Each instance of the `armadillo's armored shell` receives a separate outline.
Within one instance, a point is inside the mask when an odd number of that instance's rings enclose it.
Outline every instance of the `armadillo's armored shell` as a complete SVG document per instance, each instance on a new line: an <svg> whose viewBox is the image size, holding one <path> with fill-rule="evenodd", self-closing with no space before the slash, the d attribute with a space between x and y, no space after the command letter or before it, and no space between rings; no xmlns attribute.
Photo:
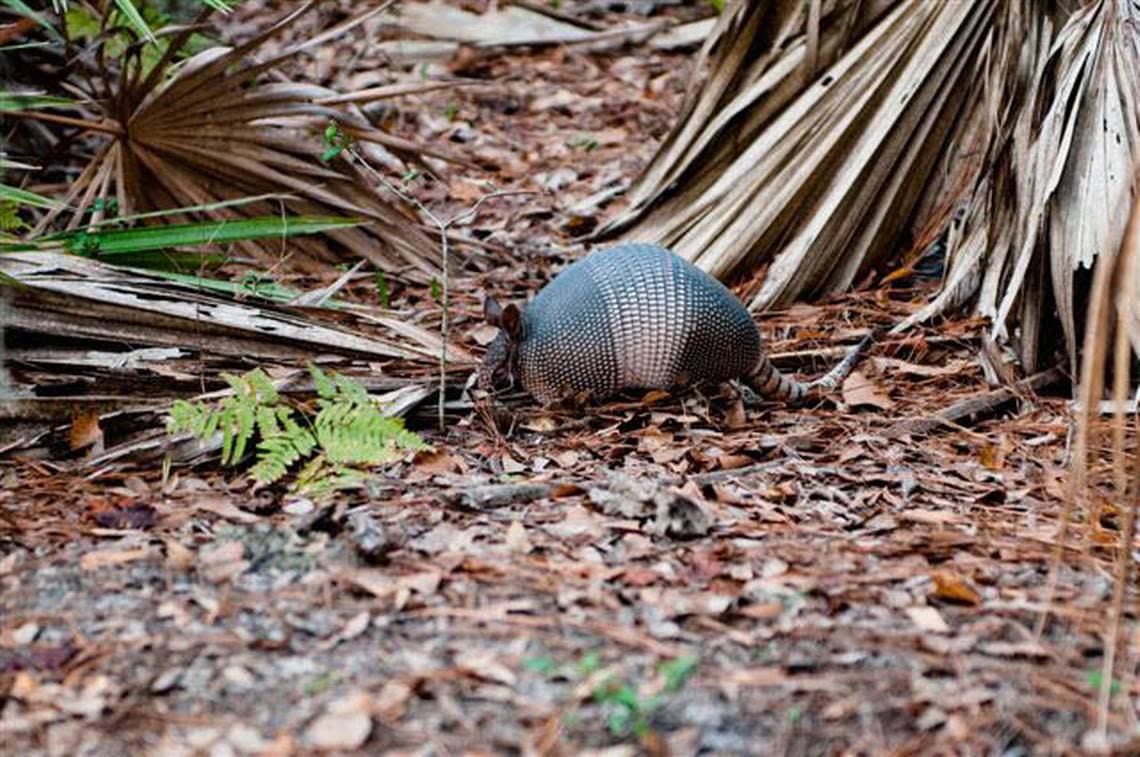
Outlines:
<svg viewBox="0 0 1140 757"><path fill-rule="evenodd" d="M597 398L623 388L668 388L674 384L740 378L754 369L762 353L759 334L746 309L720 282L662 247L646 244L625 244L592 254L568 267L538 294L523 314L523 336L519 348L519 376L524 387L543 403L573 393L588 391Z"/></svg>

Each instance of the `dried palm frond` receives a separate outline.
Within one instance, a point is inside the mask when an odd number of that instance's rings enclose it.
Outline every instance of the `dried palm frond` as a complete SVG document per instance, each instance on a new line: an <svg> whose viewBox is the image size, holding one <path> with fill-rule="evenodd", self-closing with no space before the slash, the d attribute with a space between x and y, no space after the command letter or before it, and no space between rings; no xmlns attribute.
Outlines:
<svg viewBox="0 0 1140 757"><path fill-rule="evenodd" d="M806 15L804 2L782 0L774 3L734 3L722 12L693 65L695 73L688 86L677 123L629 193L630 208L609 224L602 234L618 232L651 211L653 219L669 218L669 207L680 207L684 199L672 196L671 186L682 184L686 195L699 193L733 162L742 145L750 144L776 114L813 82L811 72L834 62L835 58L899 0L876 0L867 4L848 0L829 2L822 20Z"/></svg>
<svg viewBox="0 0 1140 757"><path fill-rule="evenodd" d="M749 82L728 104L701 96L666 149L678 153L672 166L653 165L633 194L635 203L647 197L653 208L629 235L666 243L713 274L726 277L766 262L771 264L761 289L749 304L755 309L781 304L805 293L845 289L869 266L890 252L967 97L993 18L993 4L942 1L918 3L826 3L819 12L823 25L817 33L807 27L812 5L784 5L774 42L765 42L760 30L774 28L764 21L769 4L743 4L722 24L721 53L707 89L727 92L718 71L741 69ZM700 137L681 139L685 129L698 131L711 118ZM680 180L678 192L666 197L663 191ZM686 169L700 177L685 181Z"/></svg>
<svg viewBox="0 0 1140 757"><path fill-rule="evenodd" d="M1081 339L1075 314L1085 308L1092 269L1101 260L1111 267L1121 242L1134 195L1133 170L1140 159L1140 7L1127 0L1097 0L1075 13L1057 36L1036 81L1036 100L1022 111L1018 146L1008 164L1017 190L1013 233L1005 240L994 239L978 304L978 311L993 318L995 336L1007 336L1015 326L1021 330L1022 362L1032 369L1037 363L1036 337L1052 319L1050 304L1056 308L1071 366L1077 368L1076 348ZM1130 335L1133 345L1140 345L1140 329Z"/></svg>
<svg viewBox="0 0 1140 757"><path fill-rule="evenodd" d="M356 107L357 103L407 91L387 89L346 95L320 86L285 81L278 71L281 63L350 29L375 13L364 14L258 60L257 51L316 5L310 1L239 46L210 48L179 62L176 58L199 26L171 27L155 33L170 40L158 60L144 54L146 41L131 46L121 61L108 60L103 45L97 45L84 88L89 99L77 118L33 110L16 114L24 118L77 127L98 135L93 157L60 200L72 210L54 210L42 216L34 232L41 232L61 218L69 229L104 218L113 203L124 216L163 208L210 205L243 197L272 195L278 198L207 213L208 217L259 216L284 213L351 216L367 219L364 227L332 230L329 234L348 254L365 258L386 270L425 279L435 270L438 253L422 227L343 160L322 164L320 157L327 147L321 136L330 123L377 155L383 146L404 154L429 154L451 159L447 152L419 148L373 127ZM290 266L303 270L338 256L324 241L300 240L290 246ZM265 264L281 256L280 245L242 241L240 249Z"/></svg>
<svg viewBox="0 0 1140 757"><path fill-rule="evenodd" d="M1025 370L1036 370L1059 332L1074 369L1093 263L1116 255L1131 199L1131 168L1140 158L1140 8L1127 0L1095 0L1074 11L1070 4L1047 1L872 3L810 1L806 3L739 3L725 13L702 56L713 58L708 76L693 81L680 121L630 194L631 208L605 230L667 244L722 279L765 273L750 303L754 309L783 304L797 297L844 289L889 256L895 256L904 233L917 228L915 254L959 217L947 243L944 281L939 296L898 326L899 330L968 303L993 321L993 338L1014 343ZM1140 326L1128 338L1140 349ZM1062 329L1050 329L1055 310Z"/></svg>

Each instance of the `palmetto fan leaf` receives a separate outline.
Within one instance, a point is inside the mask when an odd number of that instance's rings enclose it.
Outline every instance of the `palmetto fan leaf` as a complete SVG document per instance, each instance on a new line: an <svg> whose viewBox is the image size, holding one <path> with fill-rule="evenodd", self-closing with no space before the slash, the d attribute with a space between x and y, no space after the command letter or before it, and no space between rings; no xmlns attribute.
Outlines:
<svg viewBox="0 0 1140 757"><path fill-rule="evenodd" d="M630 193L630 208L604 231L665 243L720 278L752 278L756 287L747 293L752 309L783 305L798 297L844 290L900 253L907 231L919 247L950 227L942 292L897 330L967 304L993 321L993 337L1016 346L1025 370L1038 369L1042 354L1062 341L1075 371L1093 266L1115 258L1137 190L1136 167L1140 157L1140 6L1133 0L1094 0L1077 4L1045 0L873 0L779 0L766 3L737 2L724 13L701 56L711 60L707 75L693 82L677 125ZM1140 355L1139 318L1129 337Z"/></svg>
<svg viewBox="0 0 1140 757"><path fill-rule="evenodd" d="M61 202L73 209L66 228L103 219L108 200L114 198L121 214L129 215L158 209L208 205L244 197L270 195L276 198L210 212L209 217L258 216L285 214L352 216L367 220L362 227L335 229L328 233L344 250L331 249L325 240L291 240L289 266L302 270L347 254L368 259L385 270L425 280L437 266L435 246L419 224L345 161L326 164L319 159L326 146L321 135L330 121L360 140L366 155L374 143L407 153L410 145L373 127L342 94L317 85L287 82L277 69L283 61L348 29L372 14L365 14L259 61L257 51L315 5L307 2L240 46L211 48L176 63L176 51L184 47L197 27L158 30L172 40L157 63L146 64L137 44L117 67L101 61L102 86L93 99L101 118L95 130L106 136ZM266 264L282 256L279 242L238 242L243 252ZM35 231L46 230L64 211L46 213Z"/></svg>
<svg viewBox="0 0 1140 757"><path fill-rule="evenodd" d="M643 216L632 235L665 243L710 272L723 278L765 264L770 266L760 291L750 299L753 309L782 304L809 293L842 290L893 249L895 238L916 204L925 177L963 106L995 10L992 3L961 3L948 0L917 2L813 2L740 3L721 21L714 41L718 55L707 84L691 92L688 111L662 153L634 188L631 215L618 221L615 228Z"/></svg>

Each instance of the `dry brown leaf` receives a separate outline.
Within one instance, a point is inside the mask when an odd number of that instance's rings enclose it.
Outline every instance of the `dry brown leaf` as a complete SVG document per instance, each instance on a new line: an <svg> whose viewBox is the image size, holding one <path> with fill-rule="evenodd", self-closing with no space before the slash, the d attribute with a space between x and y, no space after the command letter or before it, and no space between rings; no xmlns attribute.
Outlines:
<svg viewBox="0 0 1140 757"><path fill-rule="evenodd" d="M985 468L989 470L999 470L1004 466L1005 453L1001 446L993 444L986 444L981 447L978 454L980 464Z"/></svg>
<svg viewBox="0 0 1140 757"><path fill-rule="evenodd" d="M389 680L383 686L373 702L373 712L377 718L389 723L399 720L405 712L407 703L415 691L407 682L400 680Z"/></svg>
<svg viewBox="0 0 1140 757"><path fill-rule="evenodd" d="M499 661L492 652L485 650L467 650L456 656L456 666L470 674L513 687L517 681L517 676L511 668Z"/></svg>
<svg viewBox="0 0 1140 757"><path fill-rule="evenodd" d="M101 414L97 411L82 411L75 414L69 432L69 448L74 451L92 447L92 454L100 454L103 450L103 431L99 422Z"/></svg>
<svg viewBox="0 0 1140 757"><path fill-rule="evenodd" d="M238 508L233 502L231 498L224 495L208 494L200 497L193 503L196 508L203 511L212 513L228 520L248 525L260 522L261 518L254 514Z"/></svg>
<svg viewBox="0 0 1140 757"><path fill-rule="evenodd" d="M195 558L194 552L180 543L173 539L166 539L164 542L166 554L166 565L173 570L182 571L188 571L194 566Z"/></svg>
<svg viewBox="0 0 1140 757"><path fill-rule="evenodd" d="M198 564L199 571L206 580L215 583L231 580L246 570L249 566L249 562L244 559L245 549L244 544L239 541L227 541L217 546L199 553Z"/></svg>
<svg viewBox="0 0 1140 757"><path fill-rule="evenodd" d="M931 576L936 596L944 600L973 605L981 603L981 597L975 589L967 583L965 579L958 574L947 571L934 571Z"/></svg>
<svg viewBox="0 0 1140 757"><path fill-rule="evenodd" d="M946 633L951 630L937 609L927 606L913 606L905 608L905 612L914 624L924 631L936 633Z"/></svg>
<svg viewBox="0 0 1140 757"><path fill-rule="evenodd" d="M570 469L577 465L581 458L581 454L577 451L571 449L551 454L551 459L555 461L559 466L565 469Z"/></svg>
<svg viewBox="0 0 1140 757"><path fill-rule="evenodd" d="M864 406L871 406L886 410L893 409L894 403L879 384L860 371L854 370L845 380L842 387L842 395L844 403L851 407Z"/></svg>
<svg viewBox="0 0 1140 757"><path fill-rule="evenodd" d="M86 553L80 558L80 566L85 570L95 570L104 566L117 565L147 558L152 554L151 548L147 546L119 550L97 550Z"/></svg>
<svg viewBox="0 0 1140 757"><path fill-rule="evenodd" d="M352 750L360 748L368 738L372 729L372 722L370 712L372 704L369 695L364 692L355 692L330 703L323 714L311 722L305 733L305 739L313 748L325 750Z"/></svg>
<svg viewBox="0 0 1140 757"><path fill-rule="evenodd" d="M540 433L551 433L557 429L558 425L554 418L549 415L541 414L525 419L520 425L524 429Z"/></svg>
<svg viewBox="0 0 1140 757"><path fill-rule="evenodd" d="M876 356L871 359L876 369L880 371L892 370L899 373L923 377L954 376L960 375L967 371L973 363L969 360L954 360L942 365L923 365L888 357Z"/></svg>
<svg viewBox="0 0 1140 757"><path fill-rule="evenodd" d="M908 509L897 514L900 520L928 525L945 525L962 523L966 520L960 515L951 511L924 509Z"/></svg>
<svg viewBox="0 0 1140 757"><path fill-rule="evenodd" d="M499 332L499 327L488 324L483 324L473 329L468 332L469 337L481 346L487 346L495 339Z"/></svg>
<svg viewBox="0 0 1140 757"><path fill-rule="evenodd" d="M455 473L462 472L462 464L460 459L442 450L417 452L413 458L413 463L418 471L430 474Z"/></svg>
<svg viewBox="0 0 1140 757"><path fill-rule="evenodd" d="M513 474L523 472L527 470L527 466L523 463L517 461L509 455L503 455L501 458L502 468L504 473Z"/></svg>
<svg viewBox="0 0 1140 757"><path fill-rule="evenodd" d="M508 528L505 540L508 548L513 554L527 554L533 550L533 546L528 536L525 528L520 520L514 520Z"/></svg>

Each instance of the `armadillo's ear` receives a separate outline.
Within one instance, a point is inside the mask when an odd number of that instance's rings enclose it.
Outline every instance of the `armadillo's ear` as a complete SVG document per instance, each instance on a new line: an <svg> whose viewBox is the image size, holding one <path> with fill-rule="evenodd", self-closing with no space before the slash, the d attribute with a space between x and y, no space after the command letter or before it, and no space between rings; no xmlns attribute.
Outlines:
<svg viewBox="0 0 1140 757"><path fill-rule="evenodd" d="M510 303L501 310L500 322L499 325L512 339L518 339L520 331L520 322L521 318L519 309L515 304Z"/></svg>
<svg viewBox="0 0 1140 757"><path fill-rule="evenodd" d="M498 302L492 296L485 299L483 307L485 320L488 324L501 327L502 309Z"/></svg>

